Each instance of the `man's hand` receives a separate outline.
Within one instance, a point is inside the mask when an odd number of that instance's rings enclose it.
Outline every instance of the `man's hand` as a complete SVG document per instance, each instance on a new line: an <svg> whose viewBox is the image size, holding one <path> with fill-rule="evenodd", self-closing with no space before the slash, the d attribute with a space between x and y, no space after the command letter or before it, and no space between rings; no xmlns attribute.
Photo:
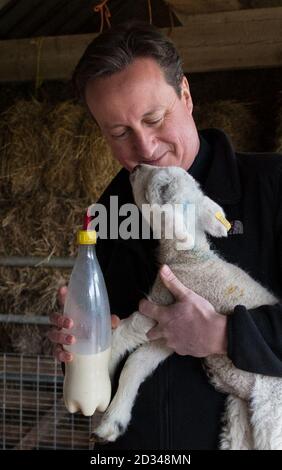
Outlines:
<svg viewBox="0 0 282 470"><path fill-rule="evenodd" d="M139 304L139 312L157 321L157 325L146 334L150 340L164 338L168 347L172 349L180 355L189 355L197 357L206 357L212 354L227 354L227 320L226 316L218 314L210 303L182 284L175 276L167 265L163 265L160 270L160 276L163 283L173 295L176 302L168 306L160 306L142 298Z"/></svg>
<svg viewBox="0 0 282 470"><path fill-rule="evenodd" d="M68 362L72 361L73 357L72 353L64 350L63 345L69 345L75 343L75 336L64 332L63 333L62 329L71 329L73 326L73 320L64 316L60 314L55 313L50 315L50 323L55 326L48 333L48 337L51 342L54 343L54 355L59 361L64 362ZM59 303L63 308L67 293L67 286L64 286L59 289L58 294L58 299ZM120 320L118 316L112 315L111 319L112 321L112 328L116 328L119 324Z"/></svg>

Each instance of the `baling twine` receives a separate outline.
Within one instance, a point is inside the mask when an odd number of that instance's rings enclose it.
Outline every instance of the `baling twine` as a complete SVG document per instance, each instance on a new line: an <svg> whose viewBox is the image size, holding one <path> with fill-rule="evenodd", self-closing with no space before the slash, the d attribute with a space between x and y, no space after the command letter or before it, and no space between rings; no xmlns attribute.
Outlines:
<svg viewBox="0 0 282 470"><path fill-rule="evenodd" d="M110 17L111 19L111 13L107 4L108 0L104 0L99 4L94 7L94 11L96 12L100 12L101 22L100 29L100 33L103 31L104 27L104 20L106 20L108 28L111 28Z"/></svg>

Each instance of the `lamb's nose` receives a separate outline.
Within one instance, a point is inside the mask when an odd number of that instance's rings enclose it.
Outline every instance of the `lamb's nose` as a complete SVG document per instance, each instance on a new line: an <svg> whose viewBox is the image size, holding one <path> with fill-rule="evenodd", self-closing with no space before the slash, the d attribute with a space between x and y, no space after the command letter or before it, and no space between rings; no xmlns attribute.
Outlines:
<svg viewBox="0 0 282 470"><path fill-rule="evenodd" d="M135 171L141 167L141 165L139 164L135 166L131 173L137 172Z"/></svg>

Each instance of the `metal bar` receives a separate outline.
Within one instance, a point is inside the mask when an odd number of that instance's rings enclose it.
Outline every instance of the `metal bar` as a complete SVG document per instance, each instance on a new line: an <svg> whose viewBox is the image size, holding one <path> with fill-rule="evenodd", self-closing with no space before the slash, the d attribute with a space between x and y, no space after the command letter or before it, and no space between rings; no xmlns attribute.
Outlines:
<svg viewBox="0 0 282 470"><path fill-rule="evenodd" d="M2 377L7 381L8 378L11 382L17 382L19 379L19 372L13 373L12 373L5 371L5 373L0 372L0 380ZM51 384L50 390L53 390L54 378L53 376L49 375L46 374L39 377L40 384L41 383ZM26 374L22 374L22 377L25 382L31 383L35 383L35 374L34 374L24 373ZM59 384L63 384L63 377L58 377L57 380Z"/></svg>
<svg viewBox="0 0 282 470"><path fill-rule="evenodd" d="M0 314L0 323L11 323L24 324L45 325L50 325L49 318L48 316L35 316L31 314L27 315L27 314L23 315L13 314Z"/></svg>
<svg viewBox="0 0 282 470"><path fill-rule="evenodd" d="M58 362L52 357L21 355L14 353L5 354L0 353L0 396L3 400L2 417L0 415L0 446L4 449L57 449L88 449L89 445L90 418L70 415L65 409L63 399L63 376ZM69 436L71 431L73 435Z"/></svg>
<svg viewBox="0 0 282 470"><path fill-rule="evenodd" d="M11 256L6 257L0 257L0 266L27 267L31 266L36 267L49 267L70 268L74 266L75 258L53 257L49 259L45 257L37 257L33 256L27 257Z"/></svg>

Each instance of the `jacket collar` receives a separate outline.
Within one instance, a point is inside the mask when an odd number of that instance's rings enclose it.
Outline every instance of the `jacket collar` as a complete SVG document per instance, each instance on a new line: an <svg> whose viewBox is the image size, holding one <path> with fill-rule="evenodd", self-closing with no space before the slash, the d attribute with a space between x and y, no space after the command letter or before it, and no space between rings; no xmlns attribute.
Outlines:
<svg viewBox="0 0 282 470"><path fill-rule="evenodd" d="M237 158L231 143L225 133L218 129L206 129L199 132L199 133L209 144L212 150L212 159L206 179L203 188L205 193L215 201L221 204L234 204L240 201L241 195L241 186Z"/></svg>

